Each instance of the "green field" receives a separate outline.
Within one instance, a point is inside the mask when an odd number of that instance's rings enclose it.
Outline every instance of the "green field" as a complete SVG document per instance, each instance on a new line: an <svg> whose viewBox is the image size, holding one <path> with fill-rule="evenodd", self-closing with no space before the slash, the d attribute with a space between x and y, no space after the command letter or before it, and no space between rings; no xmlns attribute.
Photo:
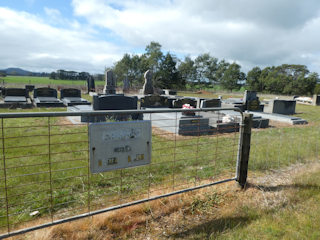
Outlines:
<svg viewBox="0 0 320 240"><path fill-rule="evenodd" d="M51 85L49 86L58 85L73 85L84 86L88 85L86 81L78 80L59 80L49 79L49 77L42 77L22 76L8 76L4 77L0 77L0 83L6 85L8 84L13 85L15 84L20 85L24 84L39 85ZM104 85L104 81L96 81L96 85Z"/></svg>

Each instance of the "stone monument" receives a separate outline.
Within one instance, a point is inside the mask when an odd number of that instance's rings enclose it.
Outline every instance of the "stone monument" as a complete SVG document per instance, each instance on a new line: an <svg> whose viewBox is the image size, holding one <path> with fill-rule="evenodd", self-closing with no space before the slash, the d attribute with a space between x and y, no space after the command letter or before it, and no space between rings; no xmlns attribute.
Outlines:
<svg viewBox="0 0 320 240"><path fill-rule="evenodd" d="M116 94L116 80L114 76L112 71L110 70L106 71L105 72L105 85L103 91L103 93L108 95L109 94Z"/></svg>
<svg viewBox="0 0 320 240"><path fill-rule="evenodd" d="M314 94L316 95L313 95L312 105L317 106L319 106L320 104L320 95Z"/></svg>
<svg viewBox="0 0 320 240"><path fill-rule="evenodd" d="M126 77L123 81L123 92L128 92L130 87L130 83L128 77Z"/></svg>
<svg viewBox="0 0 320 240"><path fill-rule="evenodd" d="M143 87L143 93L144 95L153 94L154 92L152 81L152 72L151 70L147 70L144 75L145 81L145 83Z"/></svg>
<svg viewBox="0 0 320 240"><path fill-rule="evenodd" d="M94 76L89 75L87 78L87 83L88 89L87 93L89 94L91 92L95 92L95 81L93 77Z"/></svg>

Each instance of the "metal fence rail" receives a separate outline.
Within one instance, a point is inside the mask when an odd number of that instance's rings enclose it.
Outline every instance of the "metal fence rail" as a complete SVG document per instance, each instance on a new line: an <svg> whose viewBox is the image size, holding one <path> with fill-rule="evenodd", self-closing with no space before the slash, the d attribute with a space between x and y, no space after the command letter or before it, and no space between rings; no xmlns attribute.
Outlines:
<svg viewBox="0 0 320 240"><path fill-rule="evenodd" d="M239 179L239 172L235 172L241 161L242 134L243 126L242 113L236 108L209 108L211 109L146 110L79 112L8 113L0 115L0 146L1 150L0 165L0 238L7 237L109 211L221 183ZM152 122L152 157L151 164L134 168L122 169L96 174L91 174L89 166L89 144L88 131L90 123L81 123L81 117L114 116L122 115L125 117L131 114L141 114ZM195 127L195 123L190 123L191 127L181 132L179 126L179 120L182 113L194 112L198 115L202 115L210 121L220 123L223 115L222 111L238 111L238 124L223 124L205 129Z"/></svg>

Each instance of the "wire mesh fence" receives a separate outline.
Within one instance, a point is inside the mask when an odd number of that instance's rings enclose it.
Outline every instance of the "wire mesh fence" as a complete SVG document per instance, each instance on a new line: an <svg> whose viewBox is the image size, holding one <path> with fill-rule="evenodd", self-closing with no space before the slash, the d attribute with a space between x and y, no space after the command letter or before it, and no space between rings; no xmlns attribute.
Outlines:
<svg viewBox="0 0 320 240"><path fill-rule="evenodd" d="M241 113L235 114L235 122L229 122L223 121L224 111L233 111L229 109L215 109L203 111L174 110L166 111L136 111L146 120L151 121L152 129L152 155L150 164L132 168L121 169L95 174L90 173L89 127L92 121L114 122L118 119L130 121L132 116L127 112L115 112L83 113L36 113L14 114L0 114L0 146L1 150L0 167L0 228L2 237L10 236L99 213L168 195L226 181L235 180L235 173L239 147L239 140L242 117Z"/></svg>
<svg viewBox="0 0 320 240"><path fill-rule="evenodd" d="M307 164L319 162L320 134L320 125L315 118L315 122L311 120L309 124L299 125L280 124L272 121L270 128L262 129L257 128L252 131L251 146L249 170L250 172L250 177L256 177L265 172L270 171L274 172L281 171L287 167L292 167L301 164Z"/></svg>

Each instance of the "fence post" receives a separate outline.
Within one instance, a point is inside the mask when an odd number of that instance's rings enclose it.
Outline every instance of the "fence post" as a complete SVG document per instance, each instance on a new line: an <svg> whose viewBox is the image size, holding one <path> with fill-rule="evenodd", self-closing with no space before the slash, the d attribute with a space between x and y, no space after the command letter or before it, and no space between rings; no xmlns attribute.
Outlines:
<svg viewBox="0 0 320 240"><path fill-rule="evenodd" d="M250 151L251 135L252 122L253 114L245 113L243 115L243 120L242 125L240 129L240 140L238 156L237 163L237 172L236 179L239 184L243 189L245 185L247 180L248 168L248 164Z"/></svg>

